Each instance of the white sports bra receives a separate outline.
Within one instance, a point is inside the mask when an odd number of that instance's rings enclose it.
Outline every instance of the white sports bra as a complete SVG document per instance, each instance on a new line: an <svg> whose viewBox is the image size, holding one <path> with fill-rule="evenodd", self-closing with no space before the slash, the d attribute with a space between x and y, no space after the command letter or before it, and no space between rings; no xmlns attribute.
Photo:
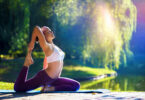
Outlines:
<svg viewBox="0 0 145 100"><path fill-rule="evenodd" d="M47 58L47 63L58 61L63 61L65 54L58 46L54 45L54 49L53 53L49 56L45 57Z"/></svg>

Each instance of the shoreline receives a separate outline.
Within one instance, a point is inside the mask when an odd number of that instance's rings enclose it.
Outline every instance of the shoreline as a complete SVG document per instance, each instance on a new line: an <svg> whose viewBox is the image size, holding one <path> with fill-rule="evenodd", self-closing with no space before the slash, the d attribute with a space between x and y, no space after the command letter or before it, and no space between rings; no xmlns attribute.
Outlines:
<svg viewBox="0 0 145 100"><path fill-rule="evenodd" d="M98 80L109 77L117 77L117 73L114 73L110 74L104 74L96 76L89 77L77 78L72 78L79 81L85 81L94 80Z"/></svg>

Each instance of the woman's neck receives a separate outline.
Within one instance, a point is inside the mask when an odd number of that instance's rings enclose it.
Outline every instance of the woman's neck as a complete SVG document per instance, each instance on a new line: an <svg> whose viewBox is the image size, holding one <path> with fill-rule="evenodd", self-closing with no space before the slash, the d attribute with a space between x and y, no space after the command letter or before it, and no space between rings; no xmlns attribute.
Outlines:
<svg viewBox="0 0 145 100"><path fill-rule="evenodd" d="M50 44L53 44L53 41L46 41Z"/></svg>

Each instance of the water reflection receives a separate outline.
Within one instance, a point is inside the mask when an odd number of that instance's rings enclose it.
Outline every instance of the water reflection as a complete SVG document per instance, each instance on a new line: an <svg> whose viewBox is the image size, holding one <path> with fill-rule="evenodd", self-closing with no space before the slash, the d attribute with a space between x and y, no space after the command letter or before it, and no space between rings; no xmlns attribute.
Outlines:
<svg viewBox="0 0 145 100"><path fill-rule="evenodd" d="M119 75L116 77L111 77L100 80L89 81L85 81L81 82L81 88L82 90L85 89L83 90L88 89L108 89L114 91L145 91L145 77L143 76L127 75Z"/></svg>

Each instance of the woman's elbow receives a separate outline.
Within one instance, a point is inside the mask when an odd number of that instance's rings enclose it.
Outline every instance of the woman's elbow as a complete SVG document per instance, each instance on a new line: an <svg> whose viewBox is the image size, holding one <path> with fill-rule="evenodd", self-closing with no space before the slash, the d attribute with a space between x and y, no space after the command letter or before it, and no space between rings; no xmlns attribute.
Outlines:
<svg viewBox="0 0 145 100"><path fill-rule="evenodd" d="M39 26L35 26L34 29L35 30L40 31L40 27Z"/></svg>
<svg viewBox="0 0 145 100"><path fill-rule="evenodd" d="M39 26L35 26L33 30L33 33L37 34L38 31L39 33L39 29L40 27Z"/></svg>

